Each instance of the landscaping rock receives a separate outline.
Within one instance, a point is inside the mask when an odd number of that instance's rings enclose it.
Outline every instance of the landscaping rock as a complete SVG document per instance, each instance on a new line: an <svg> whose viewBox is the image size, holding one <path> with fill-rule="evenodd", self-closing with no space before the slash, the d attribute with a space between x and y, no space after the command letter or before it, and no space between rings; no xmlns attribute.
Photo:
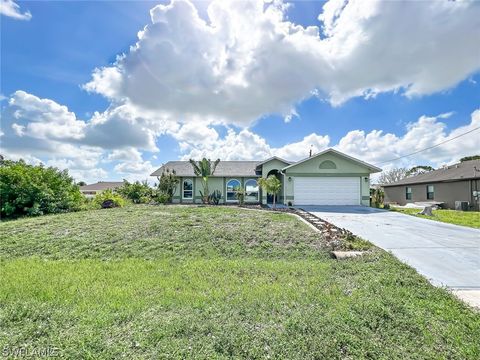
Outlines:
<svg viewBox="0 0 480 360"><path fill-rule="evenodd" d="M108 199L104 201L101 206L102 206L103 209L112 208L117 207L116 203L112 200L108 200Z"/></svg>
<svg viewBox="0 0 480 360"><path fill-rule="evenodd" d="M337 260L341 260L354 257L361 256L366 252L362 251L332 251L331 253L333 257L337 259Z"/></svg>

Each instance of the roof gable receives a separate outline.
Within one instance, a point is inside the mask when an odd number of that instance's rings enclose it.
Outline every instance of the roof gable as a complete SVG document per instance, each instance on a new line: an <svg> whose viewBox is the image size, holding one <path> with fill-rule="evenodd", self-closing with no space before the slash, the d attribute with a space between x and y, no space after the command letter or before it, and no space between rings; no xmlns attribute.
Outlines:
<svg viewBox="0 0 480 360"><path fill-rule="evenodd" d="M259 167L269 162L276 160L281 162L285 164L285 165L289 165L293 163L292 162L285 160L276 156L274 156L268 159L258 163L257 166L258 167Z"/></svg>
<svg viewBox="0 0 480 360"><path fill-rule="evenodd" d="M321 152L292 164L282 169L292 172L294 168L301 169L308 168L307 162L312 162L316 165L316 170L320 169L326 172L341 172L342 169L336 164L334 158L339 158L348 163L351 164L351 168L352 172L362 172L373 173L382 171L382 169L345 154L332 148L330 148ZM319 161L324 157L325 161Z"/></svg>

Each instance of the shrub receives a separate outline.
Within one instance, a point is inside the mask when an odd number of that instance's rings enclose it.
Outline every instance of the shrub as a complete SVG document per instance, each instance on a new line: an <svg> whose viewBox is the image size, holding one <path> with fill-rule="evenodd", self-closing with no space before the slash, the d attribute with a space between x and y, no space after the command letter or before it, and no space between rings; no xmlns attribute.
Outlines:
<svg viewBox="0 0 480 360"><path fill-rule="evenodd" d="M108 189L96 195L92 202L94 208L115 207L122 207L126 205L126 200L119 194L117 194ZM112 204L110 205L112 206L107 206L108 203Z"/></svg>
<svg viewBox="0 0 480 360"><path fill-rule="evenodd" d="M180 179L176 175L174 170L170 171L167 167L162 173L159 179L157 201L161 203L172 202L173 197L177 189L178 183L179 185Z"/></svg>
<svg viewBox="0 0 480 360"><path fill-rule="evenodd" d="M220 191L218 190L216 190L212 192L209 197L209 203L211 204L218 205L220 201L222 195Z"/></svg>
<svg viewBox="0 0 480 360"><path fill-rule="evenodd" d="M156 199L159 203L164 204L171 202L171 198L168 194L160 192L159 192L157 196L156 195Z"/></svg>
<svg viewBox="0 0 480 360"><path fill-rule="evenodd" d="M140 182L138 181L131 183L125 180L122 186L116 189L116 192L121 195L126 199L128 199L137 204L140 203L147 203L151 201L154 195L153 189L148 185L147 181Z"/></svg>
<svg viewBox="0 0 480 360"><path fill-rule="evenodd" d="M78 187L69 175L67 170L60 171L59 169L52 167L45 167L42 165L28 165L22 160L16 161L2 160L0 164L0 180L1 218L14 218L22 216L31 216L80 210L84 201Z"/></svg>
<svg viewBox="0 0 480 360"><path fill-rule="evenodd" d="M237 200L238 200L240 205L243 205L245 201L245 199L246 191L242 188L237 188L236 191L235 195Z"/></svg>

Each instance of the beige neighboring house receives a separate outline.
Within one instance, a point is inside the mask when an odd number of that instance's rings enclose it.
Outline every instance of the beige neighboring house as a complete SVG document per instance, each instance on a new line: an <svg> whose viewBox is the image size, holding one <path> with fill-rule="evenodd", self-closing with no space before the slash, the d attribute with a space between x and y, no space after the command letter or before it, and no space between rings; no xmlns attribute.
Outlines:
<svg viewBox="0 0 480 360"><path fill-rule="evenodd" d="M387 184L383 185L385 193L385 203L396 204L403 206L410 203L419 203L423 204L430 203L435 204L439 203L445 208L449 209L466 210L480 210L480 160L472 160L463 162L418 175L406 178L391 184Z"/></svg>
<svg viewBox="0 0 480 360"><path fill-rule="evenodd" d="M101 181L96 183L83 186L80 186L80 191L84 196L88 198L92 198L96 196L97 194L109 189L114 190L122 186L124 182L113 182Z"/></svg>

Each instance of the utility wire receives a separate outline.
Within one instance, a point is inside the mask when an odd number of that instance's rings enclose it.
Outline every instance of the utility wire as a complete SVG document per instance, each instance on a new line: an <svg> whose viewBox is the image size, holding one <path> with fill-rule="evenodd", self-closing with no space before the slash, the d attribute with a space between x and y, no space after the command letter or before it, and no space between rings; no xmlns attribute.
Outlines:
<svg viewBox="0 0 480 360"><path fill-rule="evenodd" d="M458 135L454 137L443 141L439 143L429 147L416 151L406 155L384 161L376 164L376 165L380 165L386 163L394 161L417 154L424 151L437 147L448 142L456 139L480 129L480 126Z"/></svg>

